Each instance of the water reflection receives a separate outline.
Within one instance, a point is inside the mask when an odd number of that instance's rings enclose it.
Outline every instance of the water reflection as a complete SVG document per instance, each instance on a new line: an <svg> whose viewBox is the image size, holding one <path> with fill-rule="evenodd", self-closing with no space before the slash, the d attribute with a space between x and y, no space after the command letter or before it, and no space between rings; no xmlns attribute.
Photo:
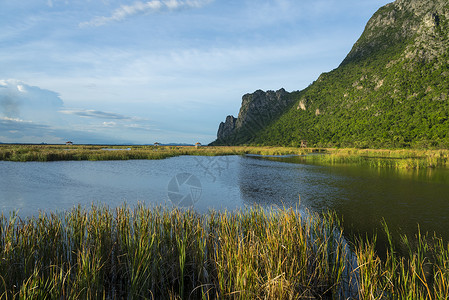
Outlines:
<svg viewBox="0 0 449 300"><path fill-rule="evenodd" d="M315 178L315 189L309 194L307 205L318 211L325 209L333 209L343 218L346 231L360 234L381 232L381 222L383 218L395 232L413 235L417 232L418 223L422 232L435 232L449 241L449 170L443 169L429 169L416 171L381 168L370 168L361 166L347 165L320 166L306 165L313 167L307 175ZM277 163L283 162L287 165L294 164L305 167L300 157L286 158L264 158Z"/></svg>
<svg viewBox="0 0 449 300"><path fill-rule="evenodd" d="M206 213L209 209L223 209L232 210L248 205L297 207L301 195L301 208L308 208L315 211L334 210L343 218L346 232L369 233L380 229L380 222L384 218L391 228L410 235L416 232L418 222L423 231L435 232L449 240L449 170L434 169L413 172L394 169L344 165L333 166L306 164L298 157L272 157L266 158L245 156L213 157L183 156L159 160L50 162L46 163L36 162L21 163L13 162L0 162L0 209L5 213L18 209L22 216L34 215L40 210L63 211L79 204L87 207L94 203L103 203L115 208L126 202L130 207L138 203L171 205L167 190L169 182L180 173L193 174L201 183L201 197L195 204L195 210ZM182 193L188 193L188 189L182 189Z"/></svg>
<svg viewBox="0 0 449 300"><path fill-rule="evenodd" d="M172 178L181 173L191 173L200 179L202 186L201 198L195 205L195 209L201 212L205 212L212 208L233 210L243 205L235 175L238 168L238 157L234 157L220 160L209 166L210 158L186 156L160 160L100 161L85 161L35 162L21 163L0 161L0 208L3 213L18 211L21 216L27 216L36 215L39 210L46 211L61 211L69 209L76 205L88 207L92 204L105 204L113 208L125 204L132 206L140 202L150 205L172 205L168 195L168 184ZM217 163L226 163L219 173L214 168ZM199 166L199 162L208 167L207 172Z"/></svg>
<svg viewBox="0 0 449 300"><path fill-rule="evenodd" d="M333 175L324 177L323 171L323 167L299 164L288 164L258 157L241 157L239 173L239 187L242 194L243 201L248 204L271 205L294 207L299 204L299 195L301 198L301 205L305 207L312 207L317 203L324 203L329 200L331 196L339 193L338 181L338 177Z"/></svg>

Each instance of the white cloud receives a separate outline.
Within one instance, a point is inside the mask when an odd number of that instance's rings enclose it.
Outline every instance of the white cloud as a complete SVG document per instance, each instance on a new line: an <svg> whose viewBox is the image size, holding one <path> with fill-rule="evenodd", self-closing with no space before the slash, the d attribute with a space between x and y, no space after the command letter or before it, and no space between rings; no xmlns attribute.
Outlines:
<svg viewBox="0 0 449 300"><path fill-rule="evenodd" d="M113 22L123 21L124 20L135 15L152 13L164 10L172 11L189 8L199 8L211 2L213 0L153 0L151 1L143 2L139 1L135 2L131 5L123 5L118 8L114 10L110 16L101 16L93 18L92 20L87 22L83 22L79 24L80 27L95 26L101 26Z"/></svg>
<svg viewBox="0 0 449 300"><path fill-rule="evenodd" d="M131 120L134 118L126 116L125 116L121 114L109 112L105 112L96 110L77 110L73 109L75 110L61 110L58 112L65 114L71 115L75 115L80 117L93 118L107 119L126 120Z"/></svg>
<svg viewBox="0 0 449 300"><path fill-rule="evenodd" d="M132 123L134 124L125 124L124 127L129 129L133 129L147 131L152 131L157 129L148 124L138 124Z"/></svg>
<svg viewBox="0 0 449 300"><path fill-rule="evenodd" d="M0 117L0 120L15 122L24 122L31 123L31 121L27 121L17 118L4 117Z"/></svg>
<svg viewBox="0 0 449 300"><path fill-rule="evenodd" d="M24 86L20 84L18 85L17 86L18 91L23 93L27 91L26 90Z"/></svg>
<svg viewBox="0 0 449 300"><path fill-rule="evenodd" d="M0 80L0 115L1 115L11 118L16 118L20 117L30 119L36 119L40 113L45 113L56 112L59 107L62 107L63 103L58 93L48 90L42 89L38 87L28 85L18 80L12 79L8 79L4 80ZM41 115L41 120L49 119L50 117Z"/></svg>
<svg viewBox="0 0 449 300"><path fill-rule="evenodd" d="M103 122L103 127L114 127L118 124L116 122Z"/></svg>
<svg viewBox="0 0 449 300"><path fill-rule="evenodd" d="M91 143L95 141L100 143L119 142L127 140L131 130L135 133L136 129L148 128L147 119L127 116L117 113L94 110L85 110L81 109L75 110L64 109L63 102L57 93L13 79L0 79L0 122L1 142L30 142L34 143L47 142L61 142L67 139L75 140L78 142ZM101 126L96 126L95 121L91 122L79 118L86 117L92 119L105 119ZM126 126L130 123L142 123L140 127Z"/></svg>

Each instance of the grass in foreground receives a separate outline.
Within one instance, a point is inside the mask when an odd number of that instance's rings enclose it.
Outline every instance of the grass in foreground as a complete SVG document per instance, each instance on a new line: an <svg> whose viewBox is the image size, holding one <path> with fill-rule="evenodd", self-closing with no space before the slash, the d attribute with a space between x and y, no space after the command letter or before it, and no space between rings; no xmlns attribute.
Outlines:
<svg viewBox="0 0 449 300"><path fill-rule="evenodd" d="M449 295L449 246L438 239L419 236L413 242L404 237L403 241L410 251L409 256L399 256L393 246L383 261L375 253L375 241L359 239L351 253L343 238L336 214L302 216L292 209L268 210L253 208L235 212L213 212L203 215L190 211L171 210L162 207L148 208L140 205L132 209L123 207L112 210L106 207L93 207L88 211L78 207L62 215L48 214L23 221L14 215L0 218L0 297L6 299L126 299L338 299L343 298L378 299L382 298L433 299L446 299Z"/></svg>
<svg viewBox="0 0 449 300"><path fill-rule="evenodd" d="M329 297L339 293L343 280L346 247L341 238L341 231L333 230L337 227L335 215L329 214L320 219L314 216L307 223L293 210L267 211L257 208L234 213L212 212L206 215L199 215L191 211L168 210L160 207L150 209L139 206L132 210L124 207L112 211L107 208L92 207L90 211L77 208L61 216L50 214L23 221L14 216L9 219L1 218L0 296L10 299L38 299L44 296L54 299L104 298L175 299L273 299Z"/></svg>

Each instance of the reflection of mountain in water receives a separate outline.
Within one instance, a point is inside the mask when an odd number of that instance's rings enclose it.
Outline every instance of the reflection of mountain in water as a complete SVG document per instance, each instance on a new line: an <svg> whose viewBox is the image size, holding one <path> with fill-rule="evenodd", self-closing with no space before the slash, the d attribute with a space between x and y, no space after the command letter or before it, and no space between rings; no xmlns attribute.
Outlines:
<svg viewBox="0 0 449 300"><path fill-rule="evenodd" d="M445 169L440 169L417 171L410 171L406 174L395 169L381 168L372 168L356 165L322 166L298 164L302 159L293 157L243 157L239 174L239 186L243 200L247 204L296 206L299 193L301 197L301 207L319 211L334 210L343 221L343 225L347 234L353 233L363 236L378 232L378 244L386 243L381 224L383 218L393 233L401 233L413 237L417 231L419 225L422 232L435 232L440 236L449 241L449 186L448 181L449 171Z"/></svg>

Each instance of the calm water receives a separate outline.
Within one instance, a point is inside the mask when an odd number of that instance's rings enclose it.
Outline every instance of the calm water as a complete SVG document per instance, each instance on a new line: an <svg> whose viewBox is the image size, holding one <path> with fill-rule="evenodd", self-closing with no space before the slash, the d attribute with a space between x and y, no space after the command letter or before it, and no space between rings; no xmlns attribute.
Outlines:
<svg viewBox="0 0 449 300"><path fill-rule="evenodd" d="M226 157L201 157L185 156L161 160L46 162L33 162L21 163L0 161L0 208L5 214L16 209L21 216L30 216L42 211L63 211L79 204L87 207L94 203L116 207L126 202L130 207L138 203L176 205L192 204L197 211L204 212L211 208L232 210L248 205L298 206L299 194L301 198L300 208L307 208L317 211L333 209L344 219L345 231L370 232L379 227L383 217L391 227L408 234L415 233L419 222L422 231L435 231L441 236L449 239L449 170L435 170L420 172L412 172L384 169L373 169L357 166L325 166L301 164L296 157L273 157L269 158L230 156Z"/></svg>

